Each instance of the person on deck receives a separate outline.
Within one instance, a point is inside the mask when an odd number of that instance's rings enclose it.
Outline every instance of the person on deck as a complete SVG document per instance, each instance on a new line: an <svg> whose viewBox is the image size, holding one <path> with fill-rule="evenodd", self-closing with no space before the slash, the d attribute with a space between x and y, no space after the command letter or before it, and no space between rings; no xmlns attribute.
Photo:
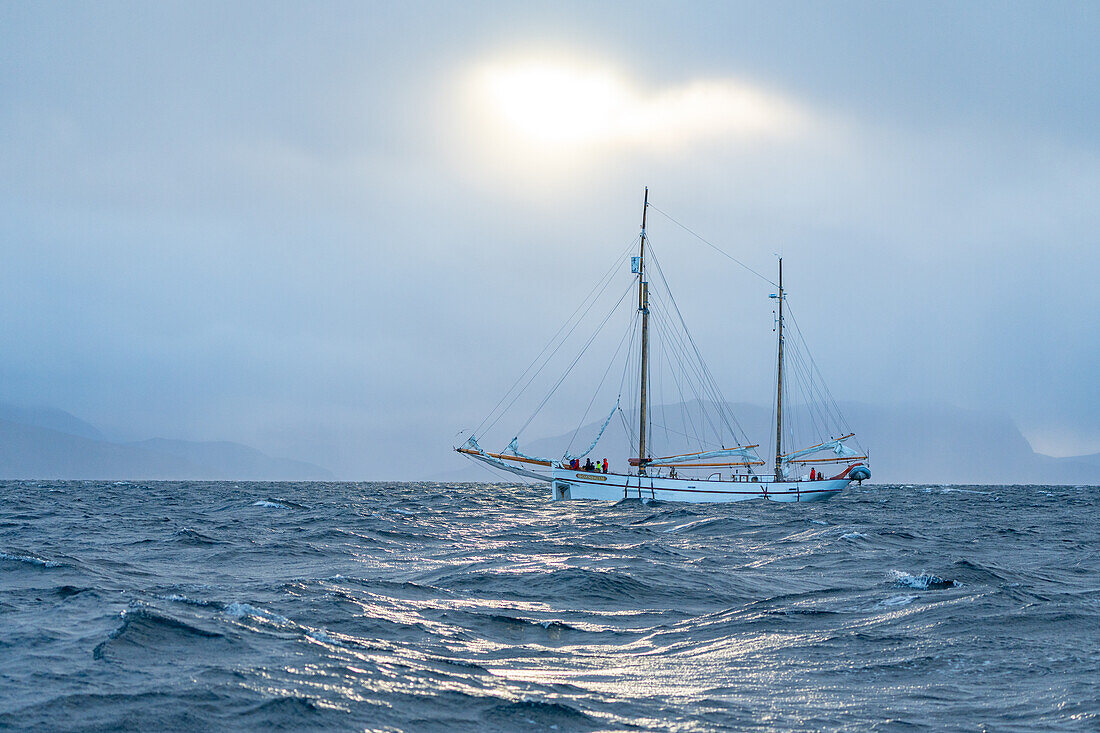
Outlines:
<svg viewBox="0 0 1100 733"><path fill-rule="evenodd" d="M813 481L817 480L817 474L815 469L811 467L810 480Z"/></svg>
<svg viewBox="0 0 1100 733"><path fill-rule="evenodd" d="M591 459L586 459L584 467L584 472L593 472L594 467L593 466Z"/></svg>
<svg viewBox="0 0 1100 733"><path fill-rule="evenodd" d="M608 460L604 457L602 464L602 472L605 474L609 473L608 472Z"/></svg>

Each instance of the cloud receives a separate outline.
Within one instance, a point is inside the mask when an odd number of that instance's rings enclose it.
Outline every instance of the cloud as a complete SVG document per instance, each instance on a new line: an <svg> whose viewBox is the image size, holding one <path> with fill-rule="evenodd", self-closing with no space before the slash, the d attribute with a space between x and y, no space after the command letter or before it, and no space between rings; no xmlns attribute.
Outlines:
<svg viewBox="0 0 1100 733"><path fill-rule="evenodd" d="M764 140L796 136L808 125L809 113L792 100L742 80L730 78L698 79L672 86L649 88L605 65L556 60L497 60L477 65L467 79L463 102L479 128L479 142L485 146L501 145L551 155L571 147L614 149L618 148L675 149L718 140Z"/></svg>

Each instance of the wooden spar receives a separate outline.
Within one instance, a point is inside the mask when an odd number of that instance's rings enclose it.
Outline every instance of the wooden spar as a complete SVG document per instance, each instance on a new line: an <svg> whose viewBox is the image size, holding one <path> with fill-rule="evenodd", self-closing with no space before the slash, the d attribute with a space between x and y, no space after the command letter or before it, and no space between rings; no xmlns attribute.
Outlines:
<svg viewBox="0 0 1100 733"><path fill-rule="evenodd" d="M811 450L817 448L826 444L826 443L833 442L832 440L828 441L824 441L818 444L811 446L802 450ZM853 437L856 433L851 433L835 440L841 441ZM792 453L783 455L784 458L794 453L801 452L799 451L793 451Z"/></svg>
<svg viewBox="0 0 1100 733"><path fill-rule="evenodd" d="M765 461L757 461L755 462L726 462L704 463L682 463L662 465L658 467L681 468L706 467L746 466L765 465ZM631 465L636 465L636 459L630 459Z"/></svg>
<svg viewBox="0 0 1100 733"><path fill-rule="evenodd" d="M782 256L779 261L778 304L778 345L777 378L776 441L775 466L775 475L777 480L782 477L782 454L781 450L782 432L782 415L783 407L782 403L783 391L783 350L784 346L783 329L783 303L784 295L782 281Z"/></svg>
<svg viewBox="0 0 1100 733"><path fill-rule="evenodd" d="M673 458L684 457L696 455L700 455L713 452L714 451L701 451L692 453L678 454L656 458L650 459L652 461L658 461L667 460ZM750 445L746 446L738 446L739 448L748 449L758 448L760 445Z"/></svg>
<svg viewBox="0 0 1100 733"><path fill-rule="evenodd" d="M849 457L845 457L817 459L806 459L804 460L796 459L789 462L791 463L805 464L810 463L827 463L831 462L836 463L842 463L855 461L866 460L869 456L851 456Z"/></svg>
<svg viewBox="0 0 1100 733"><path fill-rule="evenodd" d="M502 460L506 460L518 462L546 466L550 466L552 462L525 458L504 454L500 454L476 451L476 450L465 448L458 448L457 452L478 456L483 455Z"/></svg>
<svg viewBox="0 0 1100 733"><path fill-rule="evenodd" d="M640 238L639 271L639 310L642 314L641 337L641 361L638 457L639 475L645 475L646 449L647 392L648 372L648 290L644 268L644 255L646 239L646 224L648 205L648 187L646 187L644 196L642 225Z"/></svg>

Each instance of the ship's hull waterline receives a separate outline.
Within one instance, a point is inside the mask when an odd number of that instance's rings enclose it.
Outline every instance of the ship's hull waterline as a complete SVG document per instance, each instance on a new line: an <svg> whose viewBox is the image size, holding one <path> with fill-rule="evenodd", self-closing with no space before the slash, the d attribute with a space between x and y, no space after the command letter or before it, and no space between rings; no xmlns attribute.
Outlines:
<svg viewBox="0 0 1100 733"><path fill-rule="evenodd" d="M816 481L726 481L686 478L655 477L609 473L605 474L554 468L552 472L551 491L553 501L579 499L617 501L627 498L696 503L725 503L756 499L766 499L779 502L803 502L824 501L841 492L851 482L848 478Z"/></svg>

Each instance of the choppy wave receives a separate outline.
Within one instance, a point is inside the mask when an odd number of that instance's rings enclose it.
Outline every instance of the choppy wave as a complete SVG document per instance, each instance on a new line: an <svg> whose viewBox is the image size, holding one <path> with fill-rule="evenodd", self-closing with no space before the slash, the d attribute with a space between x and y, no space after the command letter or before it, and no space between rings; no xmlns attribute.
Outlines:
<svg viewBox="0 0 1100 733"><path fill-rule="evenodd" d="M233 602L223 606L222 609L227 615L237 618L249 618L277 624L290 624L289 619L276 613L244 603L237 602Z"/></svg>
<svg viewBox="0 0 1100 733"><path fill-rule="evenodd" d="M16 553L0 552L0 561L5 561L16 562L39 566L45 568L50 568L61 567L64 563L46 559L32 554L20 554Z"/></svg>
<svg viewBox="0 0 1100 733"><path fill-rule="evenodd" d="M958 587L957 581L950 579L945 579L933 574L922 573L915 575L899 570L891 570L890 573L895 585L923 590L939 590Z"/></svg>
<svg viewBox="0 0 1100 733"><path fill-rule="evenodd" d="M11 503L0 503L0 603L5 661L0 680L0 729L334 729L515 731L975 728L1094 730L1100 723L1097 693L1100 614L1097 489L1060 487L855 487L825 504L692 506L668 502L548 503L541 488L496 484L322 484L31 482L0 484Z"/></svg>
<svg viewBox="0 0 1100 733"><path fill-rule="evenodd" d="M290 507L280 502L268 500L260 500L253 502L252 506L259 507L282 509L290 509Z"/></svg>

